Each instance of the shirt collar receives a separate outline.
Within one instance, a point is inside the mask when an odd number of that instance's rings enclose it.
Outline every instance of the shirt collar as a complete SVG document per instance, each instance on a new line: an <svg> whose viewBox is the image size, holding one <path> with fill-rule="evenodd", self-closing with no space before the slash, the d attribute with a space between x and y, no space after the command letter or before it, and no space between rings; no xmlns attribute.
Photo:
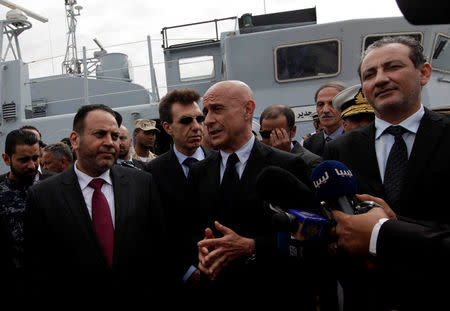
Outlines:
<svg viewBox="0 0 450 311"><path fill-rule="evenodd" d="M255 140L255 136L251 134L251 137L249 141L239 149L238 150L234 152L238 156L239 160L240 163L244 164L247 162L254 144ZM228 157L233 153L230 153L220 150L220 152L222 159L222 163L225 167L227 162Z"/></svg>
<svg viewBox="0 0 450 311"><path fill-rule="evenodd" d="M424 108L421 104L419 110L397 125L400 125L406 129L410 132L416 134L420 125L420 122L425 113ZM376 128L375 139L378 139L391 124L377 117L375 117L375 126Z"/></svg>
<svg viewBox="0 0 450 311"><path fill-rule="evenodd" d="M323 130L324 136L324 138L331 137L329 138L334 139L341 135L344 131L343 125L342 125L332 133L329 135L327 134L325 130Z"/></svg>
<svg viewBox="0 0 450 311"><path fill-rule="evenodd" d="M201 147L198 147L194 153L190 156L188 156L178 151L175 145L173 145L174 152L178 159L179 163L183 163L186 158L191 157L192 157L198 160L199 161L203 160L205 157L204 153Z"/></svg>
<svg viewBox="0 0 450 311"><path fill-rule="evenodd" d="M88 185L94 177L92 177L80 171L77 167L77 161L75 161L74 167L75 173L78 179L79 184L81 189L82 190L88 186ZM95 177L96 178L100 178L104 180L104 181L112 186L112 181L110 175L110 169L109 169L103 173L99 176Z"/></svg>

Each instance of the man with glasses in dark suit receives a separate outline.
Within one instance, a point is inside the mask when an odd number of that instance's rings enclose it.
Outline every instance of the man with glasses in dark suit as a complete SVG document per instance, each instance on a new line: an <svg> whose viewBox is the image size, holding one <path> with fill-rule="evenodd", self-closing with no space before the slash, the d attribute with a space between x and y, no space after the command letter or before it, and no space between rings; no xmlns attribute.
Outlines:
<svg viewBox="0 0 450 311"><path fill-rule="evenodd" d="M172 220L170 224L169 233L174 241L181 238L187 238L185 232L179 229L190 220L180 217L180 209L186 209L186 198L187 178L191 165L206 158L212 151L201 147L204 127L203 123L205 118L199 107L198 103L200 96L198 92L192 89L176 89L165 95L161 100L159 106L159 118L163 128L172 139L173 143L170 150L145 164L145 170L151 173L157 183L163 207L168 218ZM180 282L189 279L194 269L190 268L190 264L182 259L185 252L179 250L180 264L174 268L178 270ZM191 241L184 243L178 243L181 248L196 243Z"/></svg>

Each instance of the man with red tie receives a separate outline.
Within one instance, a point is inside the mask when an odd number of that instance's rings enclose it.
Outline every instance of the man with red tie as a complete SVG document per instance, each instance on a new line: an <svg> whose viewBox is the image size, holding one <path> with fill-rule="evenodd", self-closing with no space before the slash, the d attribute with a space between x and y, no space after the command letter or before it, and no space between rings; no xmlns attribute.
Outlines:
<svg viewBox="0 0 450 311"><path fill-rule="evenodd" d="M26 266L30 280L30 293L42 303L70 301L83 303L87 301L104 304L115 303L125 300L131 303L158 298L156 287L163 291L165 281L171 279L165 267L167 263L154 254L164 254L164 223L158 195L151 175L140 170L114 165L119 153L119 125L114 113L109 107L102 105L87 105L80 108L75 116L70 140L77 155L77 160L71 168L29 190L29 205L25 227Z"/></svg>

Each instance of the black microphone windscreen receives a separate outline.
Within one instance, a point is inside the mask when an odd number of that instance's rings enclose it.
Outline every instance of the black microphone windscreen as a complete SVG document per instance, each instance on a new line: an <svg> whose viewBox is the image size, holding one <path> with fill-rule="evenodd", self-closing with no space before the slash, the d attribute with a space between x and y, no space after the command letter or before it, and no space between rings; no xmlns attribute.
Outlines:
<svg viewBox="0 0 450 311"><path fill-rule="evenodd" d="M256 180L256 187L260 198L278 206L285 211L290 209L313 210L317 205L312 192L311 189L290 172L282 168L275 166L267 166L261 171Z"/></svg>

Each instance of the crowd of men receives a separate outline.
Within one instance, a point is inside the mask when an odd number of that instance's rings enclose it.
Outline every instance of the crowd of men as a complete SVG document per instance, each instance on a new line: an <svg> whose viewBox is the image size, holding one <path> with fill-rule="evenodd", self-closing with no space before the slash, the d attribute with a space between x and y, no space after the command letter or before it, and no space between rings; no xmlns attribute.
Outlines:
<svg viewBox="0 0 450 311"><path fill-rule="evenodd" d="M19 304L31 301L45 305L73 304L93 301L103 306L119 303L157 305L161 303L199 306L214 303L246 307L264 306L268 303L303 310L429 310L444 301L450 254L450 214L439 194L447 189L446 177L450 175L450 122L447 115L431 111L422 105L421 92L433 71L424 57L421 45L410 37L382 38L367 49L358 68L361 84L350 87L338 81L324 83L315 94L317 117L313 119L316 131L296 142L295 114L288 105L274 104L261 113L258 133L254 131L255 100L250 86L240 81L222 81L213 85L202 96L192 89L173 90L164 96L159 104L159 118L163 130L171 137L172 145L168 151L158 155L154 153L155 139L159 131L154 120L137 119L132 133L122 123L120 115L105 105L87 105L80 108L74 117L71 137L45 146L37 128L27 126L7 134L3 159L11 170L0 177L0 295ZM257 181L262 169L273 166L286 170L313 192L311 172L325 160L337 160L347 165L356 179L359 201L375 201L382 206L360 215L349 215L337 210L332 212L335 224L324 244L301 241L304 253L293 257L280 249L279 235L273 227L273 214L261 196ZM332 253L329 244L339 250Z"/></svg>

